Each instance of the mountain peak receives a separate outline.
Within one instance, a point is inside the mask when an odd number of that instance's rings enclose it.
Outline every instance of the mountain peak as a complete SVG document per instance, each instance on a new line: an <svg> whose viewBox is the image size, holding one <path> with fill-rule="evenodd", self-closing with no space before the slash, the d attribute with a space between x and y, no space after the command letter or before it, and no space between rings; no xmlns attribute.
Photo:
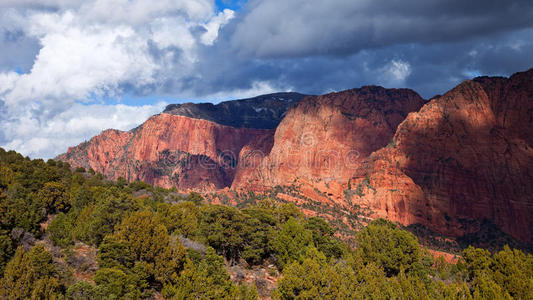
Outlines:
<svg viewBox="0 0 533 300"><path fill-rule="evenodd" d="M195 103L171 104L167 106L163 112L164 113L211 121L220 124L240 128L269 129L276 128L288 109L307 95L291 92L282 92L257 96L252 98L224 101L217 104L207 103Z"/></svg>

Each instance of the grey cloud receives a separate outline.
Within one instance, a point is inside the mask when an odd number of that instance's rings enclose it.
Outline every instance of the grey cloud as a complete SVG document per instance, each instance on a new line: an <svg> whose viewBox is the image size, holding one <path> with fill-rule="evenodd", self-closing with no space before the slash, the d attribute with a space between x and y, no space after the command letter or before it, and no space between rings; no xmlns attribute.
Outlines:
<svg viewBox="0 0 533 300"><path fill-rule="evenodd" d="M0 8L10 8L25 9L46 10L50 10L67 9L71 8L78 7L85 1L81 0L2 0L0 3Z"/></svg>
<svg viewBox="0 0 533 300"><path fill-rule="evenodd" d="M27 73L33 64L33 60L39 50L40 46L37 39L26 36L23 32L14 30L14 31L0 29L0 48L2 49L0 52L0 72L12 71L15 70Z"/></svg>
<svg viewBox="0 0 533 300"><path fill-rule="evenodd" d="M498 33L449 42L429 43L413 43L361 50L356 53L343 56L314 55L303 57L279 58L251 58L237 54L227 45L228 41L222 39L212 47L203 48L200 55L201 59L195 67L197 76L188 77L186 81L180 81L181 88L187 90L188 96L202 96L224 91L231 95L232 90L250 88L254 82L260 81L267 82L278 90L291 89L302 93L317 94L346 89L372 84L383 85L387 87L406 87L414 89L424 97L428 98L445 92L464 80L471 78L477 74L484 75L507 75L533 67L533 28L503 33ZM393 82L387 79L387 67L392 61L403 62L409 65L409 73L405 80ZM169 81L166 92L171 93L178 87Z"/></svg>
<svg viewBox="0 0 533 300"><path fill-rule="evenodd" d="M377 0L372 1L334 0L325 1L321 0L253 0L239 19L235 20L230 36L231 44L237 52L254 57L297 57L321 54L334 55L348 55L364 49L411 43L427 43L456 41L473 37L532 26L533 22L533 2L528 0L507 1L503 0L431 0L423 1L409 0L399 1Z"/></svg>

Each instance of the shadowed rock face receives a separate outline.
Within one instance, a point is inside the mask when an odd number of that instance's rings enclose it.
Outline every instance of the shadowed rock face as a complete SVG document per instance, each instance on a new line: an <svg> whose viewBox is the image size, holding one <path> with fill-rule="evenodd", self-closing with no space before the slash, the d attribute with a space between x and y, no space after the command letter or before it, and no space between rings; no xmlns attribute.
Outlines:
<svg viewBox="0 0 533 300"><path fill-rule="evenodd" d="M357 171L352 187L364 183L375 188L375 192L368 190L355 201L367 204L379 214L404 223L422 223L441 233L459 236L473 229L466 226L469 220L490 220L515 237L531 242L533 237L533 70L522 73L518 73L509 78L493 78L483 77L464 82L441 97L431 100L418 112L410 114L398 127L392 146L384 148L371 155Z"/></svg>
<svg viewBox="0 0 533 300"><path fill-rule="evenodd" d="M217 104L207 103L193 104L195 103L175 104L168 105L164 111L164 113L211 121L219 124L226 125L238 128L275 129L284 116L288 108L295 105L299 101L307 95L296 93L275 93L247 99L227 101Z"/></svg>

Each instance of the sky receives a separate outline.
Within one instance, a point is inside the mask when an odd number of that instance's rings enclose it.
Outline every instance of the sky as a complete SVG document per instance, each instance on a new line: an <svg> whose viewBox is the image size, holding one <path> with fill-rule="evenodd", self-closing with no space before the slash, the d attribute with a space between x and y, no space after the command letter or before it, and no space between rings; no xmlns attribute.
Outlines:
<svg viewBox="0 0 533 300"><path fill-rule="evenodd" d="M52 158L108 128L128 130L144 122L149 116L160 113L168 103L211 101L215 102L280 91L294 91L310 94L320 94L368 85L379 85L390 88L410 87L427 99L447 91L464 80L480 75L507 76L533 67L533 1L527 0L401 0L145 0L0 0L0 146L36 158Z"/></svg>

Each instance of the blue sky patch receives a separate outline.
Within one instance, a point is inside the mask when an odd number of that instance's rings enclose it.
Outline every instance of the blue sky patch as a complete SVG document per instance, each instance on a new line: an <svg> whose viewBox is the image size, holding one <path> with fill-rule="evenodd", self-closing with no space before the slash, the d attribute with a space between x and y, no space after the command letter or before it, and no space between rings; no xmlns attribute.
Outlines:
<svg viewBox="0 0 533 300"><path fill-rule="evenodd" d="M247 1L245 0L217 0L215 1L217 8L218 9L216 10L221 11L225 9L230 9L236 11L236 10L240 10L242 7Z"/></svg>

